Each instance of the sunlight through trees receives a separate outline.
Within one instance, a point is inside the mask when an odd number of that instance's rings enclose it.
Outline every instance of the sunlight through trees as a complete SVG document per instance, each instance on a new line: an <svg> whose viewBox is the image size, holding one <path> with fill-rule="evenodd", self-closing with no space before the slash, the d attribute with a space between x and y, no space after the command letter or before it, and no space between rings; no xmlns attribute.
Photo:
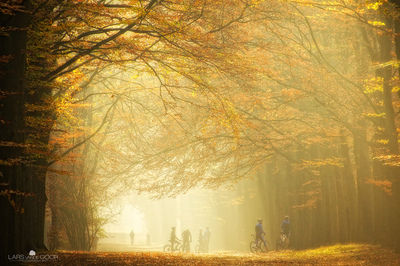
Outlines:
<svg viewBox="0 0 400 266"><path fill-rule="evenodd" d="M92 250L98 238L105 235L104 226L116 219L119 210L114 204L127 195L138 194L155 199L178 196L193 190L215 189L214 201L221 202L224 187L236 190L226 207L236 214L236 224L221 229L227 234L245 225L251 227L258 216L263 216L271 235L278 235L280 219L289 214L292 222L291 248L302 249L335 243L371 242L400 248L400 208L398 121L399 105L399 4L394 1L280 1L231 0L209 1L188 0L166 1L159 0L21 1L7 0L0 4L0 159L1 209L5 216L1 234L1 260L7 260L7 254L25 253L30 250L59 249ZM222 220L234 215L215 203ZM45 233L45 220L51 225ZM238 181L248 179L244 185Z"/></svg>

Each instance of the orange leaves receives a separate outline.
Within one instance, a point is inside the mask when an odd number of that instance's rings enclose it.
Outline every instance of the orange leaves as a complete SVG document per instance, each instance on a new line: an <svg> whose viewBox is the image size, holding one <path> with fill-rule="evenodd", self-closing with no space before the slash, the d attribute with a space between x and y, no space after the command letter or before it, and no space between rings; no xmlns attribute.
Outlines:
<svg viewBox="0 0 400 266"><path fill-rule="evenodd" d="M16 197L25 197L23 198L34 196L34 194L25 192L23 192L16 190L8 189L4 189L0 191L0 196L3 196L7 198L10 204L13 208L16 213L22 214L26 211L25 210L21 205L22 205L20 199L16 200Z"/></svg>
<svg viewBox="0 0 400 266"><path fill-rule="evenodd" d="M90 144L96 147L103 161L95 170L103 176L121 176L126 183L163 190L166 194L189 188L199 183L219 184L243 174L234 172L234 167L240 172L255 168L276 152L284 153L298 145L307 148L313 145L334 146L336 138L347 124L355 124L353 109L360 101L343 78L342 72L351 77L356 72L345 72L355 68L348 58L342 61L338 47L354 57L346 38L341 38L348 26L336 18L334 33L325 20L329 13L315 17L312 9L304 9L312 15L303 15L293 6L277 1L222 1L161 1L149 10L144 10L140 1L120 1L116 4L98 4L94 1L73 1L73 6L62 6L60 16L53 24L56 30L63 30L62 38L54 43L52 52L60 57L59 63L63 64L79 55L79 60L74 61L57 80L58 92L64 96L56 100L58 120L51 144L65 151L92 131L83 122L90 121L92 128L96 128L111 102L109 95L121 96L121 102L109 113L111 118ZM305 169L331 165L341 167L341 160L310 158L298 167ZM134 177L145 173L152 177L140 183ZM100 75L90 78L95 69L99 69ZM79 106L72 104L74 100L88 104ZM317 43L312 42L312 35L317 36ZM329 11L329 7L320 7L324 11ZM120 173L121 169L128 169L126 173ZM111 65L119 69L109 70ZM84 87L88 82L92 82L89 87ZM309 28L306 21L312 24Z"/></svg>
<svg viewBox="0 0 400 266"><path fill-rule="evenodd" d="M336 158L332 157L334 158L321 159L317 159L312 161L303 160L303 163L297 164L295 165L300 169L305 169L309 168L313 169L313 168L317 169L324 166L332 166L343 167L343 163L341 158Z"/></svg>
<svg viewBox="0 0 400 266"><path fill-rule="evenodd" d="M15 15L16 12L27 12L27 11L21 2L22 1L4 1L0 2L0 13L4 15L8 15L12 16ZM0 35L1 33L1 27L0 29Z"/></svg>
<svg viewBox="0 0 400 266"><path fill-rule="evenodd" d="M282 95L290 100L295 100L304 96L304 93L302 91L295 89L287 89L285 88L281 90Z"/></svg>
<svg viewBox="0 0 400 266"><path fill-rule="evenodd" d="M370 178L369 177L366 181L367 184L371 184L378 187L382 188L388 195L392 195L392 182L391 182L388 180L377 180Z"/></svg>
<svg viewBox="0 0 400 266"><path fill-rule="evenodd" d="M0 165L7 166L13 166L26 164L30 162L30 160L28 160L25 158L9 158L4 160L0 159ZM16 145L14 145L12 146L16 147Z"/></svg>
<svg viewBox="0 0 400 266"><path fill-rule="evenodd" d="M57 252L54 256L57 258L54 263L66 265L169 265L269 265L313 265L317 264L338 265L358 265L362 264L379 265L398 265L400 262L400 257L397 253L379 246L352 244L346 245L338 245L321 247L316 249L312 249L296 251L291 250L282 252L278 252L274 251L262 254L262 253L251 254L247 252L216 252L205 254L183 253L168 253L157 251L113 252L93 252L71 251L63 251Z"/></svg>

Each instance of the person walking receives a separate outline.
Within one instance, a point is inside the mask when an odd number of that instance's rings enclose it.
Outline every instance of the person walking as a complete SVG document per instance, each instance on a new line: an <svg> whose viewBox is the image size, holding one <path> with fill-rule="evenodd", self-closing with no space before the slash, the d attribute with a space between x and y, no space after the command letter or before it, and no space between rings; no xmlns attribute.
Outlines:
<svg viewBox="0 0 400 266"><path fill-rule="evenodd" d="M207 252L209 251L209 246L211 235L210 230L209 232L209 227L206 227L206 229L203 235L203 241L204 247L204 251Z"/></svg>
<svg viewBox="0 0 400 266"><path fill-rule="evenodd" d="M135 235L133 231L133 229L130 233L131 245L135 244L134 243L134 239Z"/></svg>
<svg viewBox="0 0 400 266"><path fill-rule="evenodd" d="M146 245L149 246L151 245L151 236L149 232L147 232L146 237Z"/></svg>

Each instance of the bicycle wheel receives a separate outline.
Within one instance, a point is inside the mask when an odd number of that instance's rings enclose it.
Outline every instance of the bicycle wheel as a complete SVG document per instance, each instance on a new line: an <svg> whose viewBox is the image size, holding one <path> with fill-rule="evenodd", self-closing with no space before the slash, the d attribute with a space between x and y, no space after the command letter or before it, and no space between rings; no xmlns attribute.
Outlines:
<svg viewBox="0 0 400 266"><path fill-rule="evenodd" d="M196 245L195 248L195 253L199 253L199 245Z"/></svg>
<svg viewBox="0 0 400 266"><path fill-rule="evenodd" d="M182 252L189 252L189 247L187 243L186 243L182 245Z"/></svg>
<svg viewBox="0 0 400 266"><path fill-rule="evenodd" d="M179 252L183 252L183 245L180 243L176 245L175 250L175 251Z"/></svg>
<svg viewBox="0 0 400 266"><path fill-rule="evenodd" d="M266 252L266 249L263 243L262 243L260 240L259 245L257 249L258 252Z"/></svg>
<svg viewBox="0 0 400 266"><path fill-rule="evenodd" d="M252 241L251 243L250 241L250 249L252 253L253 253L257 252L258 248L255 242L256 241Z"/></svg>
<svg viewBox="0 0 400 266"><path fill-rule="evenodd" d="M268 240L266 240L266 245L268 250L265 251L270 251L271 249L270 244Z"/></svg>
<svg viewBox="0 0 400 266"><path fill-rule="evenodd" d="M171 252L171 245L165 245L163 251L166 252Z"/></svg>
<svg viewBox="0 0 400 266"><path fill-rule="evenodd" d="M276 242L276 250L279 250L277 251L284 249L284 246L281 238L278 238Z"/></svg>
<svg viewBox="0 0 400 266"><path fill-rule="evenodd" d="M266 252L270 251L270 244L268 240L265 240L266 242L264 247L264 243L261 241L258 242L257 248L257 252Z"/></svg>
<svg viewBox="0 0 400 266"><path fill-rule="evenodd" d="M284 249L288 249L289 243L289 238L286 237L284 243L283 241L283 245Z"/></svg>

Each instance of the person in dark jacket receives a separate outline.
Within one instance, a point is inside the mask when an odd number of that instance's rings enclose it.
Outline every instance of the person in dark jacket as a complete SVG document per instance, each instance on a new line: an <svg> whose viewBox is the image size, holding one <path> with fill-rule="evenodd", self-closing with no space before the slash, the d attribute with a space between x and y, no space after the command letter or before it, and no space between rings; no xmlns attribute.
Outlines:
<svg viewBox="0 0 400 266"><path fill-rule="evenodd" d="M257 244L259 240L263 242L265 247L266 251L268 251L268 247L267 247L265 238L264 237L265 233L263 229L262 222L263 224L263 219L259 218L258 221L257 225L255 226L256 238L256 244Z"/></svg>
<svg viewBox="0 0 400 266"><path fill-rule="evenodd" d="M182 234L183 246L183 251L186 252L190 252L190 242L192 242L192 238L191 233L189 230L190 229L186 229Z"/></svg>

